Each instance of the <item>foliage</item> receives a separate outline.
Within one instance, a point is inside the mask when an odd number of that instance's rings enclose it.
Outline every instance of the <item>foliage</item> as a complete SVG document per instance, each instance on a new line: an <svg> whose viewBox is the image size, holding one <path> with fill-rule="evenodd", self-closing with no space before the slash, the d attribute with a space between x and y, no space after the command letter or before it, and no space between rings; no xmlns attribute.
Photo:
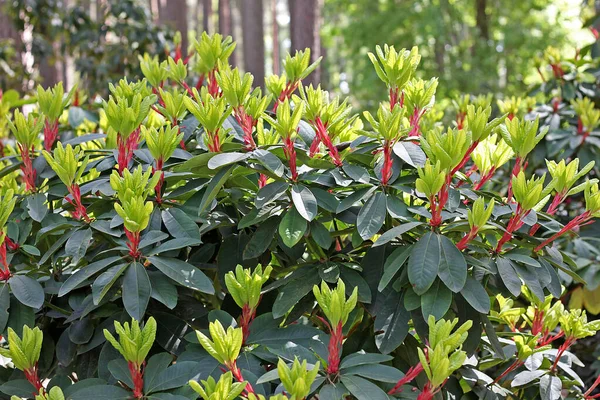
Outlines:
<svg viewBox="0 0 600 400"><path fill-rule="evenodd" d="M1 246L0 327L9 339L2 345L7 367L1 377L0 391L10 396L41 399L237 399L377 399L492 398L593 399L600 379L588 386L573 369L582 363L570 350L600 329L584 310L563 303L571 281L583 282L565 239L600 216L599 184L589 177L593 164L548 159L548 174L540 174L528 164L547 136L543 118L526 118L521 112L492 118L490 97L458 99L462 125L441 126L435 108L436 79L418 79L418 51L376 50L389 102L380 103L376 116L366 112L367 127L345 99L332 98L318 87L303 87L302 81L312 69L305 52L288 57L280 91L266 97L251 87L252 78L226 65L231 38L203 35L196 48L211 60L142 57L146 79L125 79L109 86L111 94L101 111L71 104L58 87L46 93L48 103L67 108L58 120L57 142L49 145L42 133L46 107L37 104L27 117L18 109L6 113L7 123L20 148L5 147L0 203ZM558 221L550 211L570 201L580 202L580 213ZM398 53L413 61L398 64ZM84 120L98 120L93 129Z"/></svg>

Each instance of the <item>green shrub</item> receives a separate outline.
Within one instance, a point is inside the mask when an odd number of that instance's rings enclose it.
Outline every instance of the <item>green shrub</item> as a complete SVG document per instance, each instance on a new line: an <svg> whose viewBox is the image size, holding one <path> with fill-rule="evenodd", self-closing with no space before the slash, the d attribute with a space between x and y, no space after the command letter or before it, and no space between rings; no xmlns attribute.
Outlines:
<svg viewBox="0 0 600 400"><path fill-rule="evenodd" d="M596 182L585 177L594 165L549 163L549 175L534 174L528 166L529 155L546 134L537 121L509 114L493 118L489 99L467 100L461 127L441 127L432 108L438 81L417 79L418 50L377 49L376 72L388 86L390 102L382 103L375 115L365 114L366 126L344 99L332 98L319 87L303 87L300 82L313 69L306 51L285 59L285 75L268 79L269 95L251 87L252 77L226 65L235 44L227 37L202 35L191 59L163 62L149 56L143 59L144 80L110 85L111 96L98 109L70 105L60 88L38 94L45 98L27 118L16 109L7 122L18 146L6 148L1 175L0 222L4 235L0 252L0 328L9 332L2 354L7 357L0 390L10 396L43 399L236 399L250 399L533 398L594 398L595 385L587 388L573 370L581 361L568 350L579 340L594 335L600 326L578 309L569 310L561 301L566 276L583 283L572 259L555 240L600 216L600 193ZM584 200L583 212L563 226L543 210L559 207L573 195ZM52 116L43 114L44 103L52 104Z"/></svg>

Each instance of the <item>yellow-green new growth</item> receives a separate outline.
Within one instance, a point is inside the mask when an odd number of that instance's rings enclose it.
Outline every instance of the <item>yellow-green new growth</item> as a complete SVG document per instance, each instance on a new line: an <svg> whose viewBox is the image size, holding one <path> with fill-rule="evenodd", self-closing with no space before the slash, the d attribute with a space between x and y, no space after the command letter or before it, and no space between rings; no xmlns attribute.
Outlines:
<svg viewBox="0 0 600 400"><path fill-rule="evenodd" d="M465 124L464 128L470 132L472 136L472 141L479 142L485 139L502 123L506 116L506 115L496 118L491 121L489 119L492 110L490 106L483 108L479 107L477 108L473 105L468 105L467 107L465 119Z"/></svg>
<svg viewBox="0 0 600 400"><path fill-rule="evenodd" d="M394 141L408 134L409 128L408 124L404 124L405 108L395 107L392 111L384 105L381 104L377 112L377 119L366 110L363 114L364 116L371 125L380 138L389 142Z"/></svg>
<svg viewBox="0 0 600 400"><path fill-rule="evenodd" d="M237 399L239 395L243 392L246 386L246 382L237 382L233 383L233 378L232 373L229 371L220 376L218 382L210 375L207 380L202 380L200 385L197 381L190 380L189 383L193 390L199 394L203 400L232 400Z"/></svg>
<svg viewBox="0 0 600 400"><path fill-rule="evenodd" d="M584 190L587 183L583 183L573 188L573 186L577 181L588 173L594 166L595 162L591 161L578 172L579 163L579 159L576 158L567 164L564 159L557 163L554 161L550 161L546 160L546 164L549 172L554 182L554 190L564 196L569 196L580 192ZM591 180L595 182L596 180Z"/></svg>
<svg viewBox="0 0 600 400"><path fill-rule="evenodd" d="M184 99L188 96L177 87L176 87L168 91L159 87L159 93L164 105L156 104L155 107L160 113L168 119L168 122L174 124L185 117L188 111L186 107Z"/></svg>
<svg viewBox="0 0 600 400"><path fill-rule="evenodd" d="M534 120L529 121L515 117L512 120L506 117L505 124L500 126L500 132L504 140L513 150L518 158L524 159L535 147L542 139L548 131L547 127L542 128L538 134L539 120L539 116Z"/></svg>
<svg viewBox="0 0 600 400"><path fill-rule="evenodd" d="M493 170L496 170L511 160L514 155L512 148L502 139L495 134L492 134L486 139L480 142L471 154L471 158L478 169L481 176L485 176Z"/></svg>
<svg viewBox="0 0 600 400"><path fill-rule="evenodd" d="M70 103L72 97L76 89L74 86L65 98L64 94L64 90L62 82L60 82L53 87L46 90L39 84L37 88L37 99L41 113L50 121L57 121L65 109Z"/></svg>
<svg viewBox="0 0 600 400"><path fill-rule="evenodd" d="M591 132L599 126L600 122L600 110L596 109L594 104L589 98L585 97L580 99L575 99L571 101L571 104L580 121L582 125L583 131L587 133Z"/></svg>
<svg viewBox="0 0 600 400"><path fill-rule="evenodd" d="M44 123L43 118L35 118L31 113L26 117L17 108L14 112L12 122L9 118L6 122L8 126L18 143L26 150L30 150L35 144L43 127Z"/></svg>
<svg viewBox="0 0 600 400"><path fill-rule="evenodd" d="M320 362L316 363L311 370L308 370L306 359L301 364L297 358L295 358L291 368L280 358L278 362L277 369L279 377L285 389L285 392L290 396L290 400L303 400L309 395L311 386L319 372Z"/></svg>
<svg viewBox="0 0 600 400"><path fill-rule="evenodd" d="M140 94L135 94L130 99L118 96L116 97L110 96L109 101L104 103L104 109L108 126L116 132L126 139L137 129L148 115L151 107L156 101L156 95L143 96Z"/></svg>
<svg viewBox="0 0 600 400"><path fill-rule="evenodd" d="M58 386L54 386L47 392L42 388L39 393L35 396L35 400L65 400L65 398L61 388ZM16 396L12 396L10 400L21 400L21 398Z"/></svg>
<svg viewBox="0 0 600 400"><path fill-rule="evenodd" d="M303 51L296 51L293 57L288 53L283 63L283 67L286 77L293 83L298 82L307 77L310 73L314 71L321 61L322 57L320 57L311 64L310 62L311 56L311 52L310 48L307 48Z"/></svg>
<svg viewBox="0 0 600 400"><path fill-rule="evenodd" d="M470 131L451 129L450 127L445 134L433 129L424 133L421 143L421 147L432 163L440 164L442 170L448 173L460 164L471 145L473 143Z"/></svg>
<svg viewBox="0 0 600 400"><path fill-rule="evenodd" d="M9 349L0 349L0 354L5 357L10 358L16 368L22 371L30 370L35 367L39 359L43 340L43 332L37 327L32 329L26 325L23 328L23 334L21 339L14 330L9 327L7 341L8 339Z"/></svg>
<svg viewBox="0 0 600 400"><path fill-rule="evenodd" d="M138 365L142 365L155 340L157 325L153 317L150 317L141 330L139 321L133 320L130 325L127 321L122 325L117 321L114 322L115 330L119 337L118 341L107 329L104 329L104 336L125 359L127 361Z"/></svg>
<svg viewBox="0 0 600 400"><path fill-rule="evenodd" d="M203 32L199 41L194 39L193 45L197 54L195 68L200 74L207 74L217 68L220 63L227 63L228 58L235 49L236 45L231 36L223 37L223 35L217 33L209 36L206 32Z"/></svg>
<svg viewBox="0 0 600 400"><path fill-rule="evenodd" d="M330 323L331 327L335 329L339 325L344 326L346 323L350 314L356 306L358 297L358 289L356 286L347 300L346 298L344 282L340 279L337 284L337 287L333 290L323 281L320 288L320 290L318 285L313 286L313 293L320 307Z"/></svg>
<svg viewBox="0 0 600 400"><path fill-rule="evenodd" d="M0 196L0 229L2 232L2 240L0 240L0 244L2 243L4 236L4 228L9 218L13 211L17 200L12 189L8 189L4 194L5 195Z"/></svg>
<svg viewBox="0 0 600 400"><path fill-rule="evenodd" d="M421 57L418 53L418 49L415 45L411 50L403 49L396 51L394 47L386 45L382 48L376 45L376 55L370 52L368 55L380 80L381 80L391 89L396 89L403 90L404 86L412 79L420 61Z"/></svg>
<svg viewBox="0 0 600 400"><path fill-rule="evenodd" d="M121 204L115 202L114 207L118 215L123 219L125 228L130 232L136 232L138 233L144 230L148 225L153 209L153 203L150 201L146 201L142 196L132 196L128 198L121 200Z"/></svg>
<svg viewBox="0 0 600 400"><path fill-rule="evenodd" d="M263 270L261 266L257 266L253 272L249 269L244 269L241 265L237 265L235 272L231 271L225 275L225 281L227 288L237 305L241 308L247 306L252 310L256 308L259 302L263 284L268 280L272 269L270 265Z"/></svg>
<svg viewBox="0 0 600 400"><path fill-rule="evenodd" d="M513 96L502 100L502 99L497 100L497 104L499 109L501 113L510 115L511 116L518 116L522 108L521 104L522 98Z"/></svg>
<svg viewBox="0 0 600 400"><path fill-rule="evenodd" d="M193 88L193 93L194 99L190 98L186 96L184 101L187 108L198 120L206 131L212 134L217 133L220 129L225 121L232 112L232 108L227 106L227 100L223 97L218 97L216 98L210 95L205 87L202 87L200 92Z"/></svg>
<svg viewBox="0 0 600 400"><path fill-rule="evenodd" d="M467 218L471 229L478 229L484 226L488 221L492 214L494 207L495 203L494 199L490 200L486 208L485 201L483 197L479 197L473 204L472 209L468 210L467 214Z"/></svg>
<svg viewBox="0 0 600 400"><path fill-rule="evenodd" d="M79 146L73 148L69 143L64 148L61 142L58 142L57 146L52 154L44 150L43 155L50 166L55 172L63 183L69 188L74 184L76 184L83 174L84 173L89 161L89 156L85 157L83 152Z"/></svg>
<svg viewBox="0 0 600 400"><path fill-rule="evenodd" d="M141 80L133 82L129 82L127 78L123 78L115 85L109 82L109 91L111 92L112 96L118 99L124 99L131 103L135 96L138 95L145 99L147 97L152 95L152 90L147 84L146 78ZM153 104L156 100L156 97L152 97L153 99Z"/></svg>
<svg viewBox="0 0 600 400"><path fill-rule="evenodd" d="M427 160L425 166L422 168L417 168L419 179L418 177L415 183L417 191L424 194L428 198L435 196L441 190L445 183L446 179L446 171L442 169L440 163L432 164L430 160Z"/></svg>
<svg viewBox="0 0 600 400"><path fill-rule="evenodd" d="M407 83L404 89L404 103L407 108L409 114L413 114L415 110L419 112L429 107L433 104L438 83L438 78L433 78L427 81L420 79L413 79Z"/></svg>
<svg viewBox="0 0 600 400"><path fill-rule="evenodd" d="M266 114L264 118L282 138L290 138L297 133L298 126L302 118L304 110L304 103L296 104L296 105L292 113L290 102L287 98L279 104L276 113L276 120Z"/></svg>
<svg viewBox="0 0 600 400"><path fill-rule="evenodd" d="M179 84L183 84L187 76L187 67L184 63L182 59L175 61L172 57L168 57L167 62L167 71L168 77Z"/></svg>
<svg viewBox="0 0 600 400"><path fill-rule="evenodd" d="M162 83L166 80L168 75L167 66L167 61L160 62L158 56L151 56L146 52L143 57L138 55L141 70L144 76L148 81L152 87L156 88L160 87Z"/></svg>
<svg viewBox="0 0 600 400"><path fill-rule="evenodd" d="M553 188L554 183L551 181L544 189L545 174L540 177L533 176L528 180L527 180L523 171L522 171L517 175L512 177L512 187L515 200L521 207L523 211L526 211L534 209L539 210L546 203Z"/></svg>
<svg viewBox="0 0 600 400"><path fill-rule="evenodd" d="M224 96L229 103L234 109L244 104L251 91L254 78L252 74L246 72L242 77L237 67L233 69L227 64L220 64L219 70L216 74L216 78Z"/></svg>
<svg viewBox="0 0 600 400"><path fill-rule="evenodd" d="M500 320L506 324L514 330L522 316L525 312L525 308L519 307L514 307L514 300L510 298L505 298L500 294L496 295L496 299L498 303L499 309L498 311L492 310L490 314L492 318Z"/></svg>
<svg viewBox="0 0 600 400"><path fill-rule="evenodd" d="M418 353L420 361L432 387L436 388L442 385L451 374L463 365L466 358L466 353L460 349L468 335L468 331L472 325L472 321L467 321L457 328L455 332L451 333L454 328L458 323L458 317L449 322L441 318L436 324L434 316L429 316L428 320L429 328L429 343L426 356L422 349L418 347Z"/></svg>
<svg viewBox="0 0 600 400"><path fill-rule="evenodd" d="M244 110L253 120L257 120L262 117L265 110L266 110L272 99L272 95L270 94L263 96L261 88L255 88L248 97L247 96L243 105Z"/></svg>
<svg viewBox="0 0 600 400"><path fill-rule="evenodd" d="M199 342L208 353L220 363L229 367L233 365L238 357L242 346L243 338L242 329L229 326L226 331L220 322L217 320L209 324L209 332L212 340L201 332L196 330L196 334Z"/></svg>
<svg viewBox="0 0 600 400"><path fill-rule="evenodd" d="M575 310L565 311L560 318L560 322L561 330L564 332L565 338L579 339L595 335L598 330L600 330L600 320L595 320L591 322L588 322L586 312L576 308Z"/></svg>
<svg viewBox="0 0 600 400"><path fill-rule="evenodd" d="M165 163L172 155L184 136L183 133L179 133L179 128L176 126L166 127L164 126L157 129L153 127L149 128L142 126L141 131L150 152L154 159Z"/></svg>
<svg viewBox="0 0 600 400"><path fill-rule="evenodd" d="M600 217L600 191L598 185L598 183L586 182L586 185L584 191L585 207L587 212L589 212L591 217Z"/></svg>
<svg viewBox="0 0 600 400"><path fill-rule="evenodd" d="M540 335L534 335L536 336L528 335L517 335L513 337L513 338L517 351L517 359L520 361L524 361L532 355L552 348L552 345L539 346L538 340L539 342Z"/></svg>
<svg viewBox="0 0 600 400"><path fill-rule="evenodd" d="M154 189L160 178L160 174L154 173L149 167L143 174L141 166L138 166L132 173L126 168L121 176L117 171L113 171L110 177L110 183L111 187L115 192L119 200L122 202L132 197L141 197L143 201L150 195L154 194Z"/></svg>
<svg viewBox="0 0 600 400"><path fill-rule="evenodd" d="M279 75L274 75L269 76L265 78L265 87L270 94L272 94L275 98L279 98L282 93L285 89L287 84L287 78L285 74Z"/></svg>

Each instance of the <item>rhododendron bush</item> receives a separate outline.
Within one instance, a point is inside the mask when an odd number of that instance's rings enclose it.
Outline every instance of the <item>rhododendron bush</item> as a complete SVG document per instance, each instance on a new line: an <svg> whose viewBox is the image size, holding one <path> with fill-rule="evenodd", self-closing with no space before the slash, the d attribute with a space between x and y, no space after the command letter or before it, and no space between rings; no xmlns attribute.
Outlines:
<svg viewBox="0 0 600 400"><path fill-rule="evenodd" d="M140 61L145 78L109 84L110 96L101 103L73 102L86 96L76 88L65 94L62 86L37 90L35 106L22 110L14 94L2 96L3 128L12 136L5 142L0 195L0 315L2 368L0 391L12 398L58 399L296 399L598 399L598 380L586 384L575 371L584 365L570 349L580 340L595 335L600 326L579 309L568 307L566 285L583 281L564 239L600 217L600 194L593 161L583 162L569 155L532 168L537 150L547 141L548 125L541 115L510 110L508 99L497 113L488 97L458 98L455 122L443 127L435 105L436 79L418 78L420 51L382 46L369 56L382 85L372 88L390 95L373 113L354 114L349 101L302 82L318 64L308 50L285 57L283 75L267 77L265 90L253 87L253 76L230 66L227 59L236 45L229 37L202 34L184 59L180 48L165 61L147 54ZM573 105L581 117L586 141L599 124L593 104L577 91ZM580 204L575 216L562 212L569 203Z"/></svg>

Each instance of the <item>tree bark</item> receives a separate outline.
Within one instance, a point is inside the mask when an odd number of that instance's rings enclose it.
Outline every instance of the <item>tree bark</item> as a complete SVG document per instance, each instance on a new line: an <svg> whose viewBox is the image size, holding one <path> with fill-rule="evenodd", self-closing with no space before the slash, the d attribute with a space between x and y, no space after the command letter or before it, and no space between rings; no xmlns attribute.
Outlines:
<svg viewBox="0 0 600 400"><path fill-rule="evenodd" d="M209 34L212 30L212 23L211 23L213 11L212 8L212 0L201 0L203 1L203 30Z"/></svg>
<svg viewBox="0 0 600 400"><path fill-rule="evenodd" d="M219 32L224 36L231 36L235 38L233 30L233 22L232 7L231 0L219 0L218 7L218 22ZM234 51L230 57L230 61L231 65L236 66L236 52Z"/></svg>
<svg viewBox="0 0 600 400"><path fill-rule="evenodd" d="M273 68L273 74L278 75L280 74L280 65L281 61L280 56L279 28L279 24L277 18L277 0L271 0L271 7L272 31L272 46Z"/></svg>
<svg viewBox="0 0 600 400"><path fill-rule="evenodd" d="M264 64L265 54L263 18L263 7L262 0L244 0L241 2L242 8L243 49L244 57L244 66L246 71L254 74L254 86L264 87L265 63Z"/></svg>
<svg viewBox="0 0 600 400"><path fill-rule="evenodd" d="M169 26L170 28L181 32L182 40L182 52L184 56L187 54L188 42L187 4L186 0L161 0L160 5L159 19L160 23Z"/></svg>
<svg viewBox="0 0 600 400"><path fill-rule="evenodd" d="M487 0L475 0L476 14L476 24L479 29L480 37L486 41L489 40L489 24L488 17L486 11L487 4Z"/></svg>
<svg viewBox="0 0 600 400"><path fill-rule="evenodd" d="M322 0L288 0L290 15L290 25L291 51L292 55L296 50L303 50L310 47L311 55L311 62L314 62L320 55L321 49L320 38L321 16ZM304 80L305 85L311 84L316 85L320 80L320 66L315 71Z"/></svg>

